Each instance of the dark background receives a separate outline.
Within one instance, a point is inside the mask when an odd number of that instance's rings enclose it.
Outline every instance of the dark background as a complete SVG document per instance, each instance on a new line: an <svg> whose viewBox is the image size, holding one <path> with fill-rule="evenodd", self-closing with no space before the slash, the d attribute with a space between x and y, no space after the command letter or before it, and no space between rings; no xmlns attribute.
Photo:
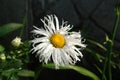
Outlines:
<svg viewBox="0 0 120 80"><path fill-rule="evenodd" d="M119 4L120 0L0 0L0 25L2 25L11 22L15 22L22 23L24 17L27 17L27 21L25 30L24 39L30 39L30 35L31 36L29 32L32 30L32 25L36 25L36 26L40 27L41 24L40 19L49 14L53 14L57 15L60 20L63 19L67 21L75 27L72 29L77 31L80 30L82 31L82 35L86 38L90 37L95 40L102 43L105 39L105 35L106 33L110 35L111 35L112 29L114 24L115 18L114 8L116 4ZM58 70L44 69L41 73L39 77L39 80L82 80L82 79L86 80L90 80L91 79L84 77L86 76L81 75L76 72L72 70ZM98 76L99 74L94 67L91 65L94 61L90 55L88 53L84 52L83 51L84 59L83 58L82 62L78 62L77 65L80 65L85 67L96 73ZM117 32L117 34L115 40L115 44L114 49L120 52L120 27L119 25ZM3 43L7 45L15 36L17 36L16 32L13 33L4 38ZM35 57L32 57L34 63L29 64L28 67L29 69L36 70L36 68L40 65L38 60L34 59L33 58ZM113 69L113 80L120 80L119 73L120 75L120 70L118 69Z"/></svg>

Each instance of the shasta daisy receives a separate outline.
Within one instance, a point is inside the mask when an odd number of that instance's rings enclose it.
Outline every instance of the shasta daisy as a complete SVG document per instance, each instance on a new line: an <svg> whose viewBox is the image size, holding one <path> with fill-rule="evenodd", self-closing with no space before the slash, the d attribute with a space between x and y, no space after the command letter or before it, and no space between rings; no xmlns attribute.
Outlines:
<svg viewBox="0 0 120 80"><path fill-rule="evenodd" d="M34 39L30 41L32 44L33 48L31 49L32 53L36 53L36 57L37 56L39 57L39 61L47 64L49 61L53 61L55 65L56 69L58 69L60 65L61 66L67 66L73 64L74 64L78 61L80 61L79 55L80 57L84 57L83 56L80 50L83 48L84 48L87 46L83 43L82 38L80 32L70 32L70 31L72 28L72 26L67 24L68 23L64 21L63 20L61 25L60 25L57 17L55 16L57 15L49 15L46 17L43 18L45 19L41 19L42 23L43 23L43 27L41 28L39 28L35 26L33 26L34 28L33 32L32 30L33 35L39 35L39 37L34 36Z"/></svg>

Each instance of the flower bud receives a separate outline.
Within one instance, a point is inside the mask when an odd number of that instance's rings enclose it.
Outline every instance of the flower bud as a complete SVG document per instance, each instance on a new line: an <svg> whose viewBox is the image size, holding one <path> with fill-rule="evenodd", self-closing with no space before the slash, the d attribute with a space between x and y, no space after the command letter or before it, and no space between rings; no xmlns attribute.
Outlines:
<svg viewBox="0 0 120 80"><path fill-rule="evenodd" d="M17 37L16 38L12 40L11 44L13 45L11 46L18 47L19 47L22 42L21 43L21 38Z"/></svg>
<svg viewBox="0 0 120 80"><path fill-rule="evenodd" d="M6 60L6 58L5 54L0 54L0 59L2 60Z"/></svg>

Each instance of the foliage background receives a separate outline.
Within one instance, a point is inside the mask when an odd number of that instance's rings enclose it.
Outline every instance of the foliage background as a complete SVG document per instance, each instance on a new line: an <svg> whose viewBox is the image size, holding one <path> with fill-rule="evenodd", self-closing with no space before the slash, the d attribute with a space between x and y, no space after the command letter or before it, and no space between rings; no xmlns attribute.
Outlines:
<svg viewBox="0 0 120 80"><path fill-rule="evenodd" d="M59 18L60 19L62 18L75 26L75 27L72 29L77 31L79 28L82 32L82 34L86 39L95 41L100 43L104 45L106 34L110 36L112 32L112 29L114 25L115 19L114 7L118 4L119 4L120 0L22 0L18 1L14 0L0 0L0 11L1 9L0 18L0 25L1 25L12 22L18 23L22 23L24 18L26 17L26 25L24 33L24 36L22 36L23 41L27 39L31 39L31 34L29 33L32 29L32 25L41 26L40 18L42 18L48 14L56 14ZM92 80L76 72L72 70L53 70L45 68L45 69L42 70L40 74L39 79L44 80L52 79L53 80L74 80L72 79L77 80L79 79ZM84 57L82 61L83 62L79 62L76 64L84 67L94 72L98 75L100 76L100 74L94 65L95 64L96 64L101 67L103 66L103 62L99 62L100 58L98 61L95 59L93 54L90 54L94 52L92 52L85 50L83 51L84 55ZM114 51L115 53L112 58L118 65L120 64L120 32L119 34L120 29L120 25L119 25L115 39ZM20 30L17 30L8 35L4 37L0 38L1 44L6 46L7 49L9 44L10 45L11 40L18 35ZM37 61L39 60L34 57L35 56L30 54L30 63L25 64L25 68L32 70L37 70L38 66L42 65ZM105 54L105 52L100 48L91 42L89 41L87 41L88 47L89 48L94 51L99 53L99 54L104 56ZM116 68L112 68L113 72L113 80L119 80L120 78L119 76L120 72L119 66L114 65L112 65ZM32 78L26 78L29 80L31 79L32 80Z"/></svg>

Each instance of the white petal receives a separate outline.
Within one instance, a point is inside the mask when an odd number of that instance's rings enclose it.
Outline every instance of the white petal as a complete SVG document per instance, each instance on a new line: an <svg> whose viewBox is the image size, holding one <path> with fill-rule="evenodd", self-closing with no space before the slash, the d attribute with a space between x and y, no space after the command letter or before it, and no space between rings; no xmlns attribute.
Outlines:
<svg viewBox="0 0 120 80"><path fill-rule="evenodd" d="M51 16L48 16L49 19L48 26L50 26L54 32L56 31L55 28L53 17L54 16L49 17Z"/></svg>
<svg viewBox="0 0 120 80"><path fill-rule="evenodd" d="M57 56L57 49L54 49L52 55L53 62L55 63L55 67L58 68L59 64L57 58L58 54Z"/></svg>
<svg viewBox="0 0 120 80"><path fill-rule="evenodd" d="M30 41L30 42L34 44L44 42L49 42L49 39L46 37L42 37L40 38L36 38Z"/></svg>
<svg viewBox="0 0 120 80"><path fill-rule="evenodd" d="M62 50L62 56L61 54L64 64L67 65L72 64L72 60L68 54L67 56L67 52L66 54L65 50L62 49L61 52Z"/></svg>
<svg viewBox="0 0 120 80"><path fill-rule="evenodd" d="M50 32L52 35L53 33L52 28L46 24L44 20L41 19L42 23L43 21L44 27L44 28Z"/></svg>
<svg viewBox="0 0 120 80"><path fill-rule="evenodd" d="M83 56L82 54L79 50L79 49L73 46L72 48L78 53L79 53L82 58Z"/></svg>
<svg viewBox="0 0 120 80"><path fill-rule="evenodd" d="M56 25L56 29L58 32L59 28L59 23L58 18L54 15Z"/></svg>
<svg viewBox="0 0 120 80"><path fill-rule="evenodd" d="M80 61L81 60L77 57L79 56L77 52L75 50L71 49L70 48L70 52L67 54L72 55L70 56L74 59L75 63L76 61Z"/></svg>
<svg viewBox="0 0 120 80"><path fill-rule="evenodd" d="M47 63L50 58L51 55L53 51L53 48L51 44L50 45L49 44L43 52L44 53L40 55L43 55L45 58L45 63Z"/></svg>
<svg viewBox="0 0 120 80"><path fill-rule="evenodd" d="M46 36L49 37L49 33L41 29L42 30L36 30L30 31L33 33Z"/></svg>

